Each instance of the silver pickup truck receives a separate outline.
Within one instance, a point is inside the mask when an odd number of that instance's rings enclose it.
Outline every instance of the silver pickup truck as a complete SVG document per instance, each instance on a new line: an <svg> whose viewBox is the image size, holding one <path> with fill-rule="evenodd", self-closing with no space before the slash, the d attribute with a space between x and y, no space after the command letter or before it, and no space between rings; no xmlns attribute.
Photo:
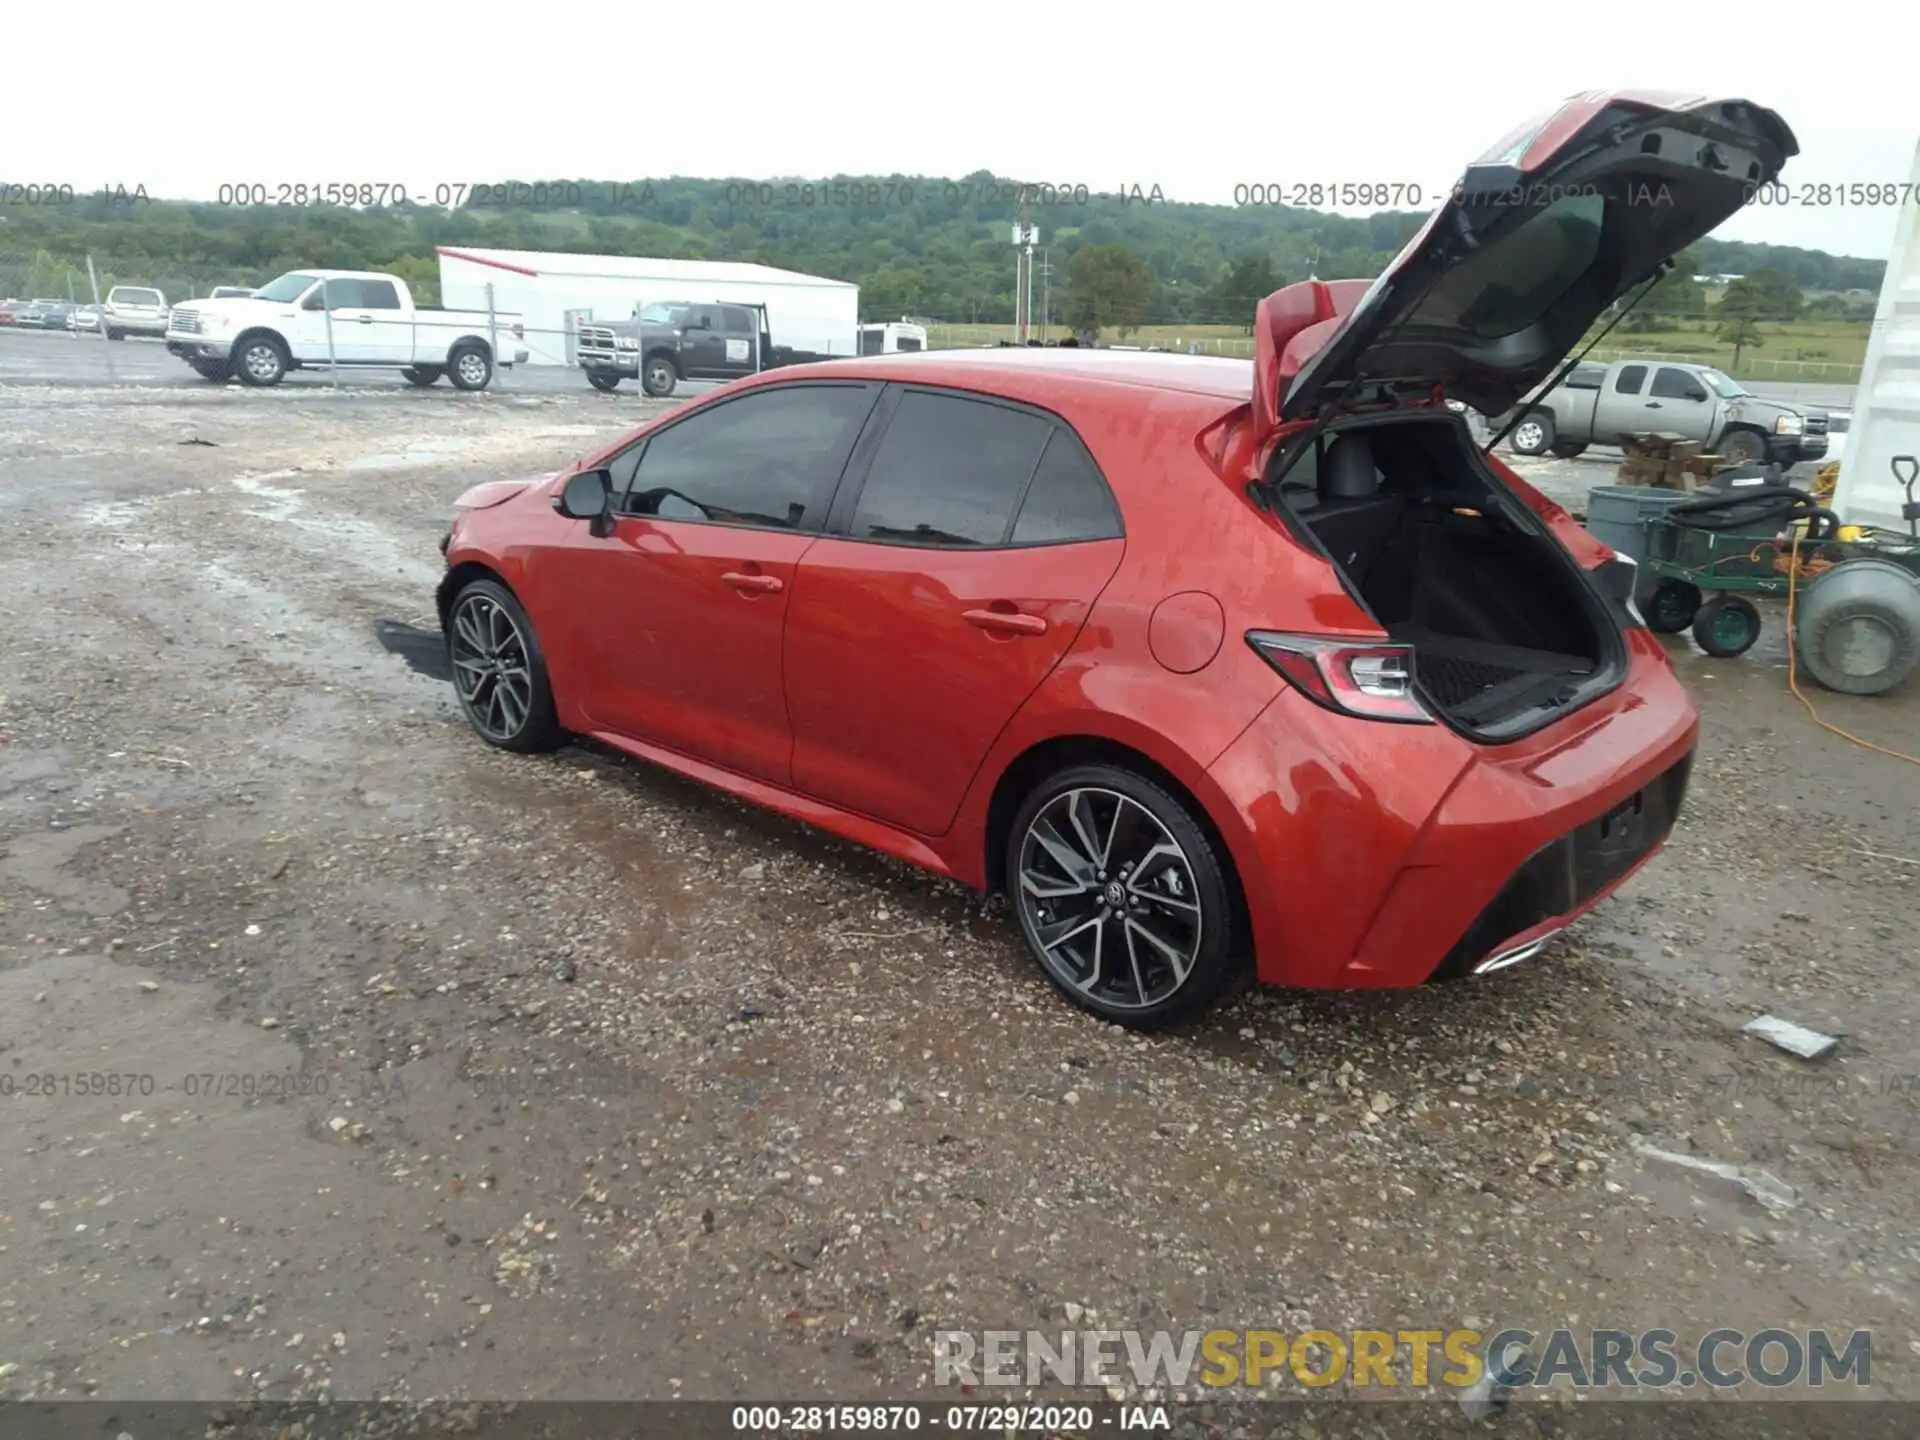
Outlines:
<svg viewBox="0 0 1920 1440"><path fill-rule="evenodd" d="M1618 445L1626 433L1675 432L1732 461L1784 465L1821 459L1827 452L1826 417L1753 395L1733 379L1710 367L1687 363L1630 359L1577 365L1560 386L1529 398L1492 422L1496 432L1520 417L1508 436L1512 450L1523 455L1550 453L1565 459L1580 454L1589 444Z"/></svg>

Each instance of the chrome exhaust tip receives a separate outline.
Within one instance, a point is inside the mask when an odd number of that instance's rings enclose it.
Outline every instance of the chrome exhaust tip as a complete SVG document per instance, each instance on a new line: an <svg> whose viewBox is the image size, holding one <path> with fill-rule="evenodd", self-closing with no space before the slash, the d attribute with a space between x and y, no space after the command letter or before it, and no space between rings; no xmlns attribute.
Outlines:
<svg viewBox="0 0 1920 1440"><path fill-rule="evenodd" d="M1508 968L1533 958L1545 948L1548 943L1562 932L1565 927L1559 927L1513 948L1495 953L1477 964L1469 973L1476 976L1490 973Z"/></svg>

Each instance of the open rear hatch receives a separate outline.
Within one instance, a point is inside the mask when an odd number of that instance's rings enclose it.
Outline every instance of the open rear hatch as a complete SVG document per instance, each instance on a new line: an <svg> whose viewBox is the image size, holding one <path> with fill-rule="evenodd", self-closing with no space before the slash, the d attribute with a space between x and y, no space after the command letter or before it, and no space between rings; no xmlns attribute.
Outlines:
<svg viewBox="0 0 1920 1440"><path fill-rule="evenodd" d="M1489 416L1507 410L1547 378L1608 308L1773 181L1798 145L1780 117L1749 102L1624 92L1582 95L1510 135L1467 170L1457 188L1376 281L1305 282L1266 297L1256 318L1254 429L1276 444L1263 479L1291 523L1328 555L1346 587L1391 637L1429 713L1482 740L1516 739L1613 689L1625 670L1618 614L1547 527L1477 450L1465 425L1435 398L1457 399Z"/></svg>
<svg viewBox="0 0 1920 1440"><path fill-rule="evenodd" d="M1256 415L1273 425L1319 417L1389 394L1444 392L1487 415L1502 413L1546 379L1604 312L1673 256L1732 216L1798 152L1797 142L1779 115L1746 101L1639 92L1586 93L1513 132L1467 170L1453 192L1376 281L1359 293L1357 282L1305 283L1267 297L1256 330Z"/></svg>

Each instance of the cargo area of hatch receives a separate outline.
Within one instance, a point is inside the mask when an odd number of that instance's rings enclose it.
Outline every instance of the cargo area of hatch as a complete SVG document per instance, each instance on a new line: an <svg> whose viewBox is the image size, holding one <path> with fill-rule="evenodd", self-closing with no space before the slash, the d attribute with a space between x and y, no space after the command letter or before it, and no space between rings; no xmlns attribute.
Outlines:
<svg viewBox="0 0 1920 1440"><path fill-rule="evenodd" d="M1283 449L1276 481L1269 481L1290 521L1318 542L1353 593L1393 639L1412 646L1414 684L1429 707L1462 729L1487 739L1514 739L1610 689L1621 655L1619 633L1603 602L1553 538L1522 518L1519 503L1487 471L1456 418L1386 417L1329 427L1300 449Z"/></svg>

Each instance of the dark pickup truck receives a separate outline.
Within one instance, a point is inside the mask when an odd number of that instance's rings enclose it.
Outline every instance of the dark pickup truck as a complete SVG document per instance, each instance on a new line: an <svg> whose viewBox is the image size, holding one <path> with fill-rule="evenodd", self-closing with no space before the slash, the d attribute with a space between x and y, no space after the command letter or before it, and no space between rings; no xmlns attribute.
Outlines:
<svg viewBox="0 0 1920 1440"><path fill-rule="evenodd" d="M701 303L661 302L641 306L632 319L616 322L593 321L579 327L576 350L577 360L594 389L613 392L624 379L639 379L646 395L669 396L681 380L730 380L780 366L833 358L828 355L774 346L765 305L756 303Z"/></svg>

